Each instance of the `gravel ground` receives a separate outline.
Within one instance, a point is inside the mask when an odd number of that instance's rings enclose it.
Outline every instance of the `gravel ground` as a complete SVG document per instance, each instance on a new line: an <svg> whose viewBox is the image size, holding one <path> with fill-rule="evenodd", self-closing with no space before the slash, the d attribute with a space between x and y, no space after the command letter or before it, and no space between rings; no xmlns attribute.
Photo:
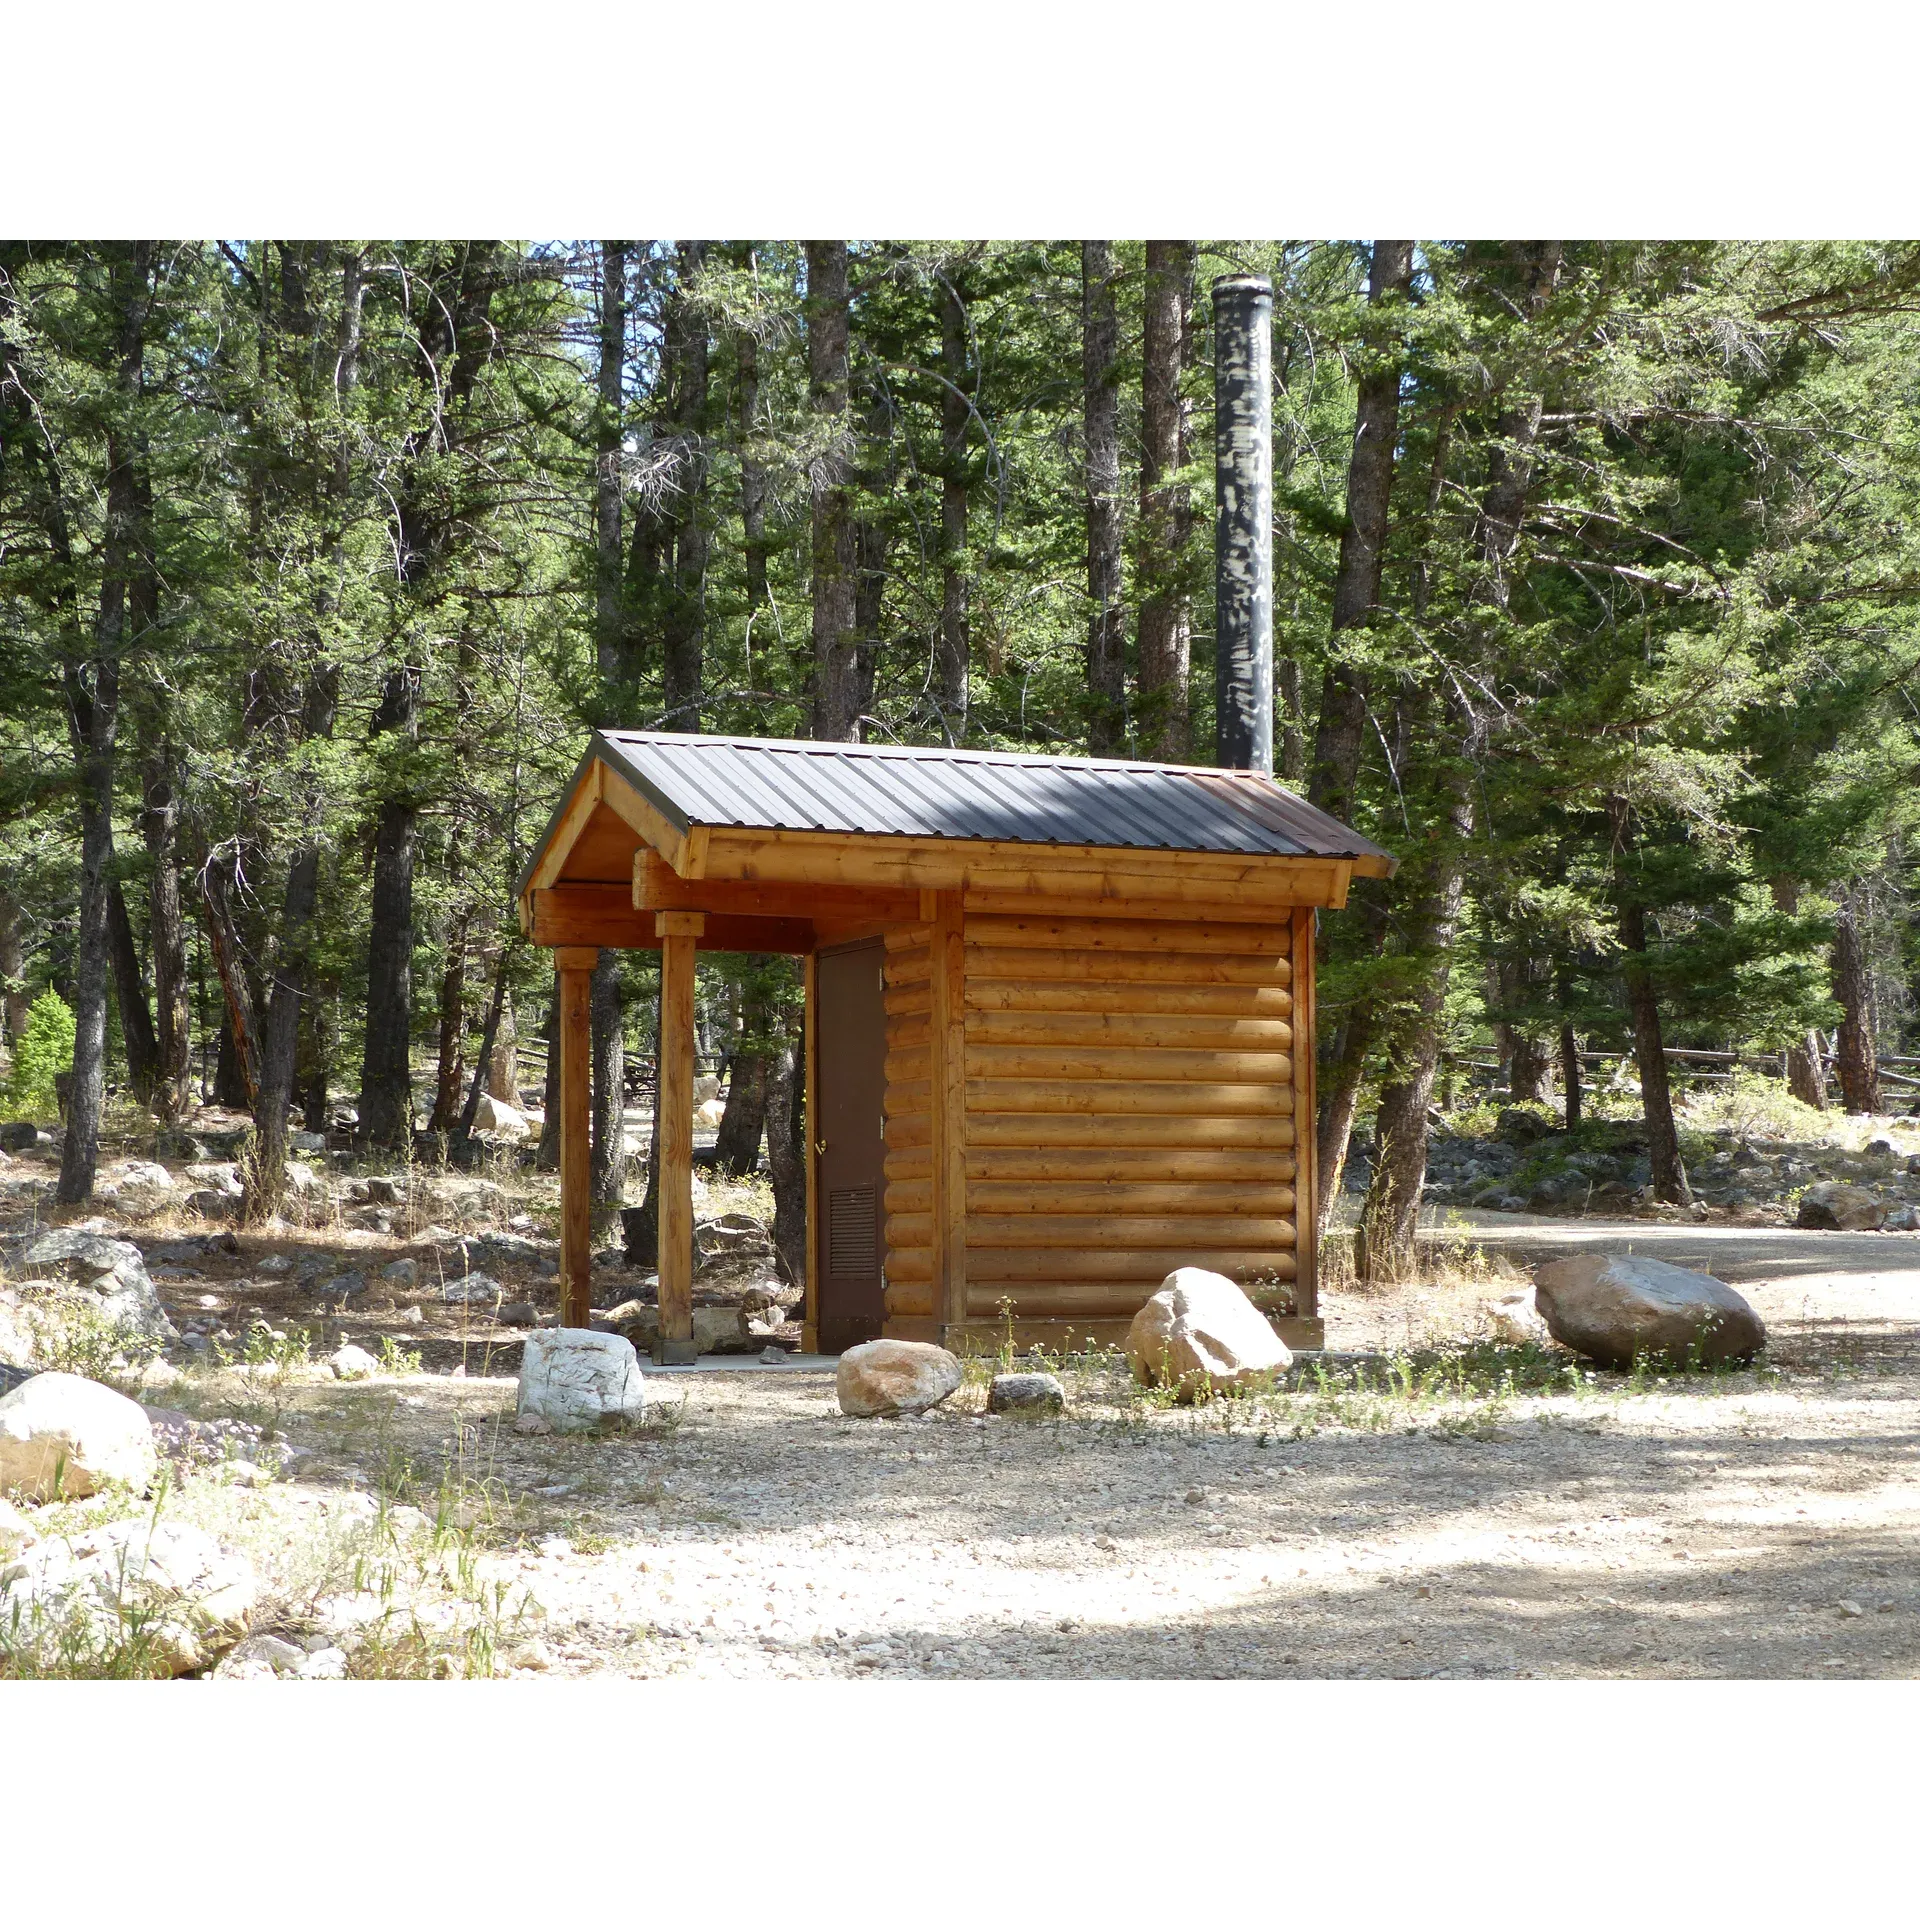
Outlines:
<svg viewBox="0 0 1920 1920"><path fill-rule="evenodd" d="M977 1385L931 1418L882 1424L842 1419L827 1375L700 1374L661 1391L661 1416L646 1435L623 1441L522 1439L503 1430L510 1390L480 1382L416 1381L341 1389L394 1440L443 1431L450 1404L481 1420L475 1453L512 1505L518 1544L483 1567L532 1599L533 1658L560 1672L666 1676L1136 1677L1905 1676L1920 1671L1916 1374L1905 1351L1814 1340L1784 1369L1651 1391L1607 1380L1487 1408L1363 1393L1279 1395L1234 1417L1101 1406L1046 1426L979 1417ZM327 1441L294 1418L293 1438L320 1445L311 1471L328 1471Z"/></svg>

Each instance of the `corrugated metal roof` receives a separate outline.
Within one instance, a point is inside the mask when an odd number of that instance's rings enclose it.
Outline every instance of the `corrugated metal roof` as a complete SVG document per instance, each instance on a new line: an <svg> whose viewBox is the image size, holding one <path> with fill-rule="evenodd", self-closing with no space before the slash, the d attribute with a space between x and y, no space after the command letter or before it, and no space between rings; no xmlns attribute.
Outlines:
<svg viewBox="0 0 1920 1920"><path fill-rule="evenodd" d="M976 751L608 730L595 736L594 748L676 825L767 830L823 831L1081 846L1340 858L1384 857L1383 850L1261 774L1211 768Z"/></svg>

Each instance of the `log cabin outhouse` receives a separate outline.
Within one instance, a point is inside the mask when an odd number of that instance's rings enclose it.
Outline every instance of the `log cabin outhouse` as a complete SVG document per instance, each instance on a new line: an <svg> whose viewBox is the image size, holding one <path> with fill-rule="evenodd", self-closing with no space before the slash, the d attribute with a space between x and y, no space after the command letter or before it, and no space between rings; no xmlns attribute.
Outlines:
<svg viewBox="0 0 1920 1920"><path fill-rule="evenodd" d="M966 1348L999 1341L1009 1303L1021 1345L1114 1341L1170 1270L1190 1263L1224 1271L1255 1290L1291 1346L1321 1345L1315 1269L1313 974L1315 911L1342 907L1352 875L1392 872L1384 851L1255 771L984 752L606 730L595 734L518 886L523 930L554 953L559 979L559 1102L563 1320L586 1325L589 1296L589 975L603 946L662 954L659 1298L664 1360L691 1361L694 958L700 948L803 956L809 1240L804 1348L827 1353L881 1334Z"/></svg>

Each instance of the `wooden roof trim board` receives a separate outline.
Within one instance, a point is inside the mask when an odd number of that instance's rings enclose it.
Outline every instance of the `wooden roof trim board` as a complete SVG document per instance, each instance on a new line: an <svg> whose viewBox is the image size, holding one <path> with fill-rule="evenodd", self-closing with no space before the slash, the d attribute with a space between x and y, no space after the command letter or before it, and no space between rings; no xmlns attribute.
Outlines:
<svg viewBox="0 0 1920 1920"><path fill-rule="evenodd" d="M1299 905L1343 907L1352 875L1389 876L1393 859L1355 834L1352 853L1311 854L955 837L852 829L745 828L692 820L674 800L612 757L604 737L597 733L522 875L519 891L523 929L531 930L527 896L569 880L566 863L602 805L640 840L633 881L634 903L689 908L700 885L750 887L769 898L786 889L783 918L802 908L798 889L821 893L814 917L862 920L907 908L910 891L965 891L974 910L1014 910L1025 900L1073 899L1097 915L1124 911L1128 902L1170 910L1184 906L1217 917L1234 908L1257 913ZM706 894L701 905L723 911L718 891ZM1021 756L986 755L983 760L1017 762ZM669 901L667 875L683 889ZM915 750L889 749L910 758Z"/></svg>

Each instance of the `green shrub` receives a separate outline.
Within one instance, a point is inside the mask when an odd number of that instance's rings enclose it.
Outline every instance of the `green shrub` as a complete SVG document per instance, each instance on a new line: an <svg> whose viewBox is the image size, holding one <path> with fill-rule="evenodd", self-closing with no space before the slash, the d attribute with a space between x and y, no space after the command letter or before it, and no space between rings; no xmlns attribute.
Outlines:
<svg viewBox="0 0 1920 1920"><path fill-rule="evenodd" d="M73 1013L54 990L48 987L30 1007L26 1029L17 1046L12 1072L0 1093L0 1112L11 1118L39 1120L57 1118L56 1075L68 1071L72 1064L76 1027Z"/></svg>

